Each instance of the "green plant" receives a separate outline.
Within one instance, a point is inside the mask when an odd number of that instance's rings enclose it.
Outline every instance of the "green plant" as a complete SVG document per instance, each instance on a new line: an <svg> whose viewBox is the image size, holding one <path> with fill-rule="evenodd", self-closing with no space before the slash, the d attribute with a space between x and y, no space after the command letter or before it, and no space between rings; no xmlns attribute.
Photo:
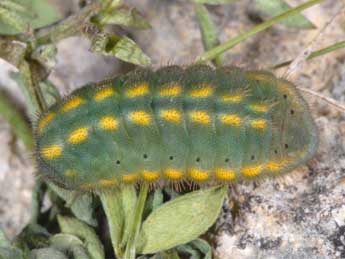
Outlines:
<svg viewBox="0 0 345 259"><path fill-rule="evenodd" d="M119 258L134 258L138 254L143 254L140 258L157 258L179 258L179 254L188 254L197 258L211 258L211 248L207 242L197 238L214 223L226 194L227 186L219 186L187 193L180 194L168 188L148 192L148 186L141 186L138 196L135 187L118 188L105 192L99 193L100 199L91 194L81 194L75 191L67 191L51 183L44 183L38 179L34 195L32 221L11 244L2 234L0 238L0 255L4 258L26 258L30 255L34 258L67 258L68 254L75 258L105 258L105 251L110 247L108 243L109 237L101 233L101 227L96 219L95 212L101 202L108 221L110 238L114 252ZM0 38L0 56L19 69L19 73L13 75L20 83L21 88L28 101L28 113L31 118L36 114L43 111L59 97L57 89L46 79L52 68L51 64L56 54L56 43L64 38L80 34L93 40L92 51L105 55L113 56L136 65L146 66L150 65L150 60L130 38L106 32L106 25L115 24L143 29L149 28L148 24L135 10L128 7L119 1L92 1L78 13L44 29L32 30L44 24L32 25L30 19L33 15L23 4L4 1L0 4L0 17L13 30ZM206 51L196 62L206 62L212 60L217 66L222 65L222 54L243 41L285 19L321 1L310 1L296 8L287 11L220 45L216 31L207 9L202 3L217 4L233 1L195 1L196 13L202 33ZM16 133L24 142L30 151L33 145L30 127L20 113L14 111L12 103L4 96L1 100L0 111L16 129ZM312 53L308 58L313 58L345 46L343 41L321 50ZM49 194L53 204L49 211L41 213L42 198L45 193ZM196 215L204 215L204 223L196 226L192 224ZM172 219L172 214L180 214L181 218ZM44 25L53 22L49 19ZM162 236L162 228L166 235ZM277 66L287 65L288 62Z"/></svg>

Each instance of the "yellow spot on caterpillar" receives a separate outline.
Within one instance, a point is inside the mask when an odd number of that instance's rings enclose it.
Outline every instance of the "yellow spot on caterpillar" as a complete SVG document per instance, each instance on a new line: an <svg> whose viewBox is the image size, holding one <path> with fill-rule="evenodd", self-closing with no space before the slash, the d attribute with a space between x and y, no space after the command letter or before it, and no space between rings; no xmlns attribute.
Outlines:
<svg viewBox="0 0 345 259"><path fill-rule="evenodd" d="M256 129L265 129L267 126L267 121L263 119L259 119L251 121L251 127L255 128Z"/></svg>
<svg viewBox="0 0 345 259"><path fill-rule="evenodd" d="M178 111L174 109L167 109L165 110L161 110L160 113L160 117L167 121L176 123L180 123L181 121L181 113Z"/></svg>
<svg viewBox="0 0 345 259"><path fill-rule="evenodd" d="M157 180L160 176L160 174L159 173L154 171L150 171L144 170L142 173L144 179L151 182Z"/></svg>
<svg viewBox="0 0 345 259"><path fill-rule="evenodd" d="M194 180L197 181L204 181L208 179L209 177L209 176L208 172L195 168L192 168L189 172L190 177Z"/></svg>
<svg viewBox="0 0 345 259"><path fill-rule="evenodd" d="M53 120L56 116L56 114L52 112L50 112L45 115L45 116L41 118L38 124L38 131L41 133L48 124L53 121Z"/></svg>
<svg viewBox="0 0 345 259"><path fill-rule="evenodd" d="M238 103L242 101L243 99L243 95L239 94L235 94L237 95L225 95L221 96L221 100L224 102L234 103Z"/></svg>
<svg viewBox="0 0 345 259"><path fill-rule="evenodd" d="M81 127L71 132L68 138L68 142L71 144L78 144L84 141L88 138L88 128L86 127Z"/></svg>
<svg viewBox="0 0 345 259"><path fill-rule="evenodd" d="M102 89L97 92L94 97L94 100L98 102L101 101L102 101L107 98L115 95L115 91L111 87L107 87L107 88Z"/></svg>
<svg viewBox="0 0 345 259"><path fill-rule="evenodd" d="M96 185L96 183L88 183L84 184L81 184L79 187L80 189L88 191L87 190L95 189Z"/></svg>
<svg viewBox="0 0 345 259"><path fill-rule="evenodd" d="M200 88L191 90L189 94L190 94L191 97L198 98L204 98L208 97L212 95L214 90L212 86L207 86Z"/></svg>
<svg viewBox="0 0 345 259"><path fill-rule="evenodd" d="M116 130L118 127L118 123L116 119L114 117L110 116L105 116L101 118L99 122L100 127L105 130Z"/></svg>
<svg viewBox="0 0 345 259"><path fill-rule="evenodd" d="M265 113L270 110L270 107L266 105L260 104L253 104L249 106L250 109L256 112Z"/></svg>
<svg viewBox="0 0 345 259"><path fill-rule="evenodd" d="M77 177L77 172L75 170L67 169L64 173L65 176L71 178L75 177L76 175Z"/></svg>
<svg viewBox="0 0 345 259"><path fill-rule="evenodd" d="M143 96L149 93L149 85L145 82L146 83L142 83L128 89L127 89L125 93L127 97L132 98L138 97L139 96Z"/></svg>
<svg viewBox="0 0 345 259"><path fill-rule="evenodd" d="M71 110L76 108L81 105L84 101L81 97L73 97L73 98L69 100L63 105L62 110L63 112L67 112Z"/></svg>
<svg viewBox="0 0 345 259"><path fill-rule="evenodd" d="M126 183L131 183L135 182L138 178L138 174L124 174L126 175L122 175L122 181Z"/></svg>
<svg viewBox="0 0 345 259"><path fill-rule="evenodd" d="M228 125L239 127L241 124L241 119L238 115L234 114L224 114L220 116L220 119L223 124Z"/></svg>
<svg viewBox="0 0 345 259"><path fill-rule="evenodd" d="M285 160L281 161L268 161L266 165L266 169L267 169L272 172L277 172L281 170L287 163L287 161Z"/></svg>
<svg viewBox="0 0 345 259"><path fill-rule="evenodd" d="M250 178L258 176L262 171L264 168L262 164L260 164L260 165L244 167L241 170L242 174L246 177L252 177Z"/></svg>
<svg viewBox="0 0 345 259"><path fill-rule="evenodd" d="M62 147L59 145L56 144L42 148L40 152L44 159L51 160L60 157L62 153Z"/></svg>
<svg viewBox="0 0 345 259"><path fill-rule="evenodd" d="M150 114L144 111L134 111L129 113L129 119L133 122L137 124L147 126L151 124L151 118Z"/></svg>
<svg viewBox="0 0 345 259"><path fill-rule="evenodd" d="M215 171L215 173L216 179L224 181L230 181L235 179L236 177L235 171L223 168L217 168Z"/></svg>
<svg viewBox="0 0 345 259"><path fill-rule="evenodd" d="M171 86L165 87L161 89L160 88L159 95L162 97L175 97L179 95L182 91L182 87L179 85L173 85Z"/></svg>
<svg viewBox="0 0 345 259"><path fill-rule="evenodd" d="M118 182L116 178L112 178L110 179L100 179L98 182L101 186L106 187L108 187L116 185Z"/></svg>
<svg viewBox="0 0 345 259"><path fill-rule="evenodd" d="M203 111L192 111L188 113L191 119L191 121L197 123L206 125L211 123L211 118L209 114L207 112Z"/></svg>
<svg viewBox="0 0 345 259"><path fill-rule="evenodd" d="M164 174L168 179L173 180L178 180L182 178L183 174L183 172L182 171L170 168L169 168L164 171Z"/></svg>

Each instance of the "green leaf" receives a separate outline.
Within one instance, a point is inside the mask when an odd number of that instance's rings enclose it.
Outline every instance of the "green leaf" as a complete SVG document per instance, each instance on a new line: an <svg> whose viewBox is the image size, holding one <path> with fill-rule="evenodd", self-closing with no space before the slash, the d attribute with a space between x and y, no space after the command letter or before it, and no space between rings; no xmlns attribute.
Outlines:
<svg viewBox="0 0 345 259"><path fill-rule="evenodd" d="M0 33L6 33L6 29L7 27L9 31L14 30L17 32L24 32L28 31L29 26L28 22L16 13L12 11L5 8L2 8L0 4ZM3 23L1 26L1 22Z"/></svg>
<svg viewBox="0 0 345 259"><path fill-rule="evenodd" d="M218 45L219 43L218 34L215 26L206 7L205 6L200 4L196 4L195 6L197 19L200 27L203 43L205 49L208 50ZM222 61L222 57L221 55L217 57L216 57L214 61L216 65L221 66L223 62Z"/></svg>
<svg viewBox="0 0 345 259"><path fill-rule="evenodd" d="M83 243L79 238L73 235L67 234L56 234L50 238L51 247L55 248L61 251L69 251L72 255L73 253L73 259L90 259L90 257L87 252Z"/></svg>
<svg viewBox="0 0 345 259"><path fill-rule="evenodd" d="M239 0L192 0L193 2L201 4L217 5L223 4L227 4L232 3L237 1Z"/></svg>
<svg viewBox="0 0 345 259"><path fill-rule="evenodd" d="M31 128L28 123L25 119L24 117L19 111L16 104L12 102L11 102L9 97L5 92L0 90L0 116L6 120L11 126L12 129L16 136L22 140L25 145L27 149L31 151L33 149L34 145L33 137Z"/></svg>
<svg viewBox="0 0 345 259"><path fill-rule="evenodd" d="M15 239L13 242L14 246L19 248L24 251L30 248L30 249L35 248L41 248L45 247L49 244L49 240L48 240L50 236L49 232L43 227L40 225L33 223L31 223L26 226L18 236L17 235Z"/></svg>
<svg viewBox="0 0 345 259"><path fill-rule="evenodd" d="M0 247L0 259L24 259L23 253L18 249L11 247Z"/></svg>
<svg viewBox="0 0 345 259"><path fill-rule="evenodd" d="M304 10L319 3L324 0L311 0L304 3L281 14L276 16L271 19L256 26L248 31L244 32L233 38L207 51L198 58L197 57L196 63L202 63L211 60L240 43L262 31L267 29L280 22L294 15L298 14Z"/></svg>
<svg viewBox="0 0 345 259"><path fill-rule="evenodd" d="M75 235L81 239L84 243L86 247L88 252L93 259L103 259L105 258L103 246L98 237L94 229L89 226L85 223L74 218L58 215L58 222L62 232L65 233Z"/></svg>
<svg viewBox="0 0 345 259"><path fill-rule="evenodd" d="M143 214L143 218L146 218L150 213L161 205L162 205L164 196L163 197L163 193L161 189L156 189L154 192L150 193L146 202Z"/></svg>
<svg viewBox="0 0 345 259"><path fill-rule="evenodd" d="M10 243L8 239L2 229L0 227L0 247L5 247L10 246Z"/></svg>
<svg viewBox="0 0 345 259"><path fill-rule="evenodd" d="M113 56L118 58L121 60L141 66L149 66L151 63L150 58L144 54L144 53L134 41L129 38L125 36L119 37L115 35L112 35L101 33L94 38L91 48L91 51L102 54L108 56Z"/></svg>
<svg viewBox="0 0 345 259"><path fill-rule="evenodd" d="M192 192L177 198L164 204L152 212L152 213L144 222L139 236L138 249L137 247L139 253L147 254L169 249L178 245L183 244L195 239L200 235L206 232L209 227L215 222L227 191L227 186L215 187ZM198 221L198 225L194 223Z"/></svg>
<svg viewBox="0 0 345 259"><path fill-rule="evenodd" d="M13 24L10 24L8 18L5 18L0 14L1 19L0 24L0 34L14 34L26 31L29 24L32 29L35 29L55 22L61 18L61 16L55 8L46 0L18 0L14 1L4 1L12 3L6 3L6 9L10 11L13 17L17 17L18 21L23 24L14 26ZM13 26L5 25L9 24ZM11 16L9 19L12 20Z"/></svg>
<svg viewBox="0 0 345 259"><path fill-rule="evenodd" d="M112 244L118 256L121 256L123 248L128 238L129 233L131 229L132 223L131 221L135 212L135 207L137 199L136 194L134 187L128 186L122 186L107 190L99 193L103 208L107 217Z"/></svg>
<svg viewBox="0 0 345 259"><path fill-rule="evenodd" d="M68 259L68 257L62 252L56 249L52 248L42 248L40 249L35 249L31 251L30 258L35 259L48 259L46 258L53 259Z"/></svg>
<svg viewBox="0 0 345 259"><path fill-rule="evenodd" d="M92 21L98 24L103 25L112 24L126 26L135 28L140 29L147 29L151 28L150 24L146 21L144 17L134 8L131 8L125 5L121 5L114 8L112 8L101 13L92 18Z"/></svg>
<svg viewBox="0 0 345 259"><path fill-rule="evenodd" d="M177 251L189 254L191 259L211 259L212 257L212 250L210 245L204 240L200 239L197 239L192 241L187 244L181 245L177 247L176 248Z"/></svg>
<svg viewBox="0 0 345 259"><path fill-rule="evenodd" d="M61 198L66 201L67 204L69 205L72 212L77 218L92 226L97 226L97 221L95 218L94 213L93 198L92 194L89 193L81 194L75 191L72 191L64 189L50 182L48 184L51 189Z"/></svg>
<svg viewBox="0 0 345 259"><path fill-rule="evenodd" d="M256 0L256 5L258 6L259 10L263 12L266 16L267 15L271 17L282 13L290 9L291 7L283 0ZM303 29L316 29L315 25L302 15L301 14L297 14L288 18L284 21L282 23L290 27L298 28Z"/></svg>

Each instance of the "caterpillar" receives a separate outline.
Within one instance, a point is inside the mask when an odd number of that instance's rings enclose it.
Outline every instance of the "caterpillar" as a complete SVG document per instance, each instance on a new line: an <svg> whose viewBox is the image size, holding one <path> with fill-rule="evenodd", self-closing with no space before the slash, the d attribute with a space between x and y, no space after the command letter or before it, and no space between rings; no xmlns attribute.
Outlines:
<svg viewBox="0 0 345 259"><path fill-rule="evenodd" d="M291 171L311 158L317 150L318 137L315 125L305 102L291 82L278 78L266 71L249 71L236 67L223 67L214 69L206 65L193 65L188 67L167 66L154 71L150 69L139 69L106 81L101 84L90 84L75 91L40 115L35 125L37 162L42 176L68 189L83 190L90 191L122 184L169 182L178 183L184 181L200 184L205 183L229 183L241 180L250 180L271 176L278 176Z"/></svg>

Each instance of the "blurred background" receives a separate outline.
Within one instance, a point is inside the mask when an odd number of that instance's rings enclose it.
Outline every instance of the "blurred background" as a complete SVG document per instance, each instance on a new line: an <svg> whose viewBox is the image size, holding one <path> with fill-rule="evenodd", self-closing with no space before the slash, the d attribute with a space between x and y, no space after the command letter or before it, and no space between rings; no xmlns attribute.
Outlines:
<svg viewBox="0 0 345 259"><path fill-rule="evenodd" d="M305 95L319 129L321 142L318 154L310 163L287 177L238 185L238 198L242 215L240 224L233 224L230 212L226 206L217 224L220 228L216 241L218 258L258 258L345 258L345 125L344 114L311 95ZM146 30L117 26L113 26L110 30L133 39L147 56L151 58L153 69L168 64L188 65L204 52L204 48L193 4L186 0L130 0L124 2L131 7L135 7L152 27ZM264 69L296 57L334 16L342 7L342 1L326 0L321 4L313 7L302 13L309 23L303 27L279 24L241 43L224 55L224 65L237 65L251 69ZM35 168L32 158L34 154L27 152L22 141L15 137L13 130L0 113L0 225L11 238L18 233L30 219L31 194L35 178ZM58 42L55 64L48 78L56 86L62 95L66 95L75 89L87 83L118 75L135 67L116 58L90 52L91 41L84 37L71 37ZM309 61L295 71L293 80L297 85L311 89L345 104L345 51L341 49ZM242 0L226 5L211 5L207 7L218 32L220 43L253 27L269 16L257 4L263 1ZM79 11L86 1L68 0L33 0L28 1L40 15L38 26L50 24ZM18 69L0 58L0 86L25 114L25 99L13 75ZM343 11L322 33L313 46L315 51L345 39L345 19ZM293 7L305 1L291 0L285 1ZM0 29L1 34L8 32L8 26L1 22ZM274 71L278 76L283 74L286 68Z"/></svg>

